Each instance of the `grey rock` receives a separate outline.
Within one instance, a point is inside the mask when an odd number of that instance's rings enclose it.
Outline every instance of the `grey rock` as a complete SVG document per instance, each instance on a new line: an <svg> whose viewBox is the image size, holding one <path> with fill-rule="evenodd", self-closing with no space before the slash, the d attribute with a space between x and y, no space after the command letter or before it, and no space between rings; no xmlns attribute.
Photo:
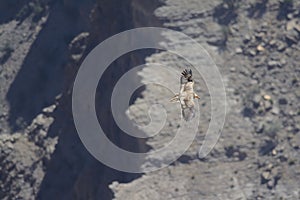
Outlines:
<svg viewBox="0 0 300 200"><path fill-rule="evenodd" d="M280 64L279 62L274 60L270 60L269 62L268 60L268 66L271 68L273 68L281 65Z"/></svg>
<svg viewBox="0 0 300 200"><path fill-rule="evenodd" d="M284 58L281 58L279 62L280 62L280 66L279 64L280 67L284 66L287 62Z"/></svg>
<svg viewBox="0 0 300 200"><path fill-rule="evenodd" d="M271 39L273 40L270 40L269 45L274 46L278 43L277 42L275 39Z"/></svg>
<svg viewBox="0 0 300 200"><path fill-rule="evenodd" d="M256 96L255 94L253 99L254 105L255 103L258 107L262 99L260 94L256 94Z"/></svg>
<svg viewBox="0 0 300 200"><path fill-rule="evenodd" d="M257 126L255 130L257 134L258 133L262 133L263 132L265 127L264 122L260 122L258 126Z"/></svg>
<svg viewBox="0 0 300 200"><path fill-rule="evenodd" d="M263 32L259 32L255 34L255 36L257 39L261 39L265 37L265 33Z"/></svg>
<svg viewBox="0 0 300 200"><path fill-rule="evenodd" d="M45 113L53 113L57 106L54 104L50 106L43 109L42 111Z"/></svg>
<svg viewBox="0 0 300 200"><path fill-rule="evenodd" d="M235 52L238 54L244 53L243 52L242 48L238 47L239 48L236 48Z"/></svg>
<svg viewBox="0 0 300 200"><path fill-rule="evenodd" d="M90 34L88 32L84 32L80 34L73 39L70 44L69 47L70 50L72 55L71 54L71 58L76 62L79 62L82 57L84 52L86 48L86 46L87 40Z"/></svg>
<svg viewBox="0 0 300 200"><path fill-rule="evenodd" d="M289 13L287 16L287 18L291 20L292 18L293 20L293 13Z"/></svg>
<svg viewBox="0 0 300 200"><path fill-rule="evenodd" d="M249 54L252 56L256 56L257 52L255 50L251 49L250 51L249 49Z"/></svg>
<svg viewBox="0 0 300 200"><path fill-rule="evenodd" d="M270 190L271 189L273 188L275 183L274 180L275 179L272 179L267 182L267 186Z"/></svg>
<svg viewBox="0 0 300 200"><path fill-rule="evenodd" d="M299 19L294 18L296 19L293 19L288 22L287 21L286 30L288 31L295 30L299 32L300 34L300 24L298 20Z"/></svg>
<svg viewBox="0 0 300 200"><path fill-rule="evenodd" d="M265 101L264 104L264 106L266 110L270 110L272 108L272 104L271 101Z"/></svg>
<svg viewBox="0 0 300 200"><path fill-rule="evenodd" d="M284 43L280 41L280 42L277 43L277 50L280 51L280 52L285 50L286 48L286 47L285 43Z"/></svg>
<svg viewBox="0 0 300 200"><path fill-rule="evenodd" d="M286 38L288 42L296 44L297 42L298 44L299 39L299 35L297 31L292 29L293 30L289 30L286 34Z"/></svg>
<svg viewBox="0 0 300 200"><path fill-rule="evenodd" d="M271 179L271 173L268 171L264 171L261 175L262 178L267 181Z"/></svg>
<svg viewBox="0 0 300 200"><path fill-rule="evenodd" d="M243 43L247 43L251 40L251 36L248 35L248 34L246 34L243 41L245 42Z"/></svg>
<svg viewBox="0 0 300 200"><path fill-rule="evenodd" d="M274 106L271 111L273 113L271 114L277 115L281 112L280 111L278 107Z"/></svg>

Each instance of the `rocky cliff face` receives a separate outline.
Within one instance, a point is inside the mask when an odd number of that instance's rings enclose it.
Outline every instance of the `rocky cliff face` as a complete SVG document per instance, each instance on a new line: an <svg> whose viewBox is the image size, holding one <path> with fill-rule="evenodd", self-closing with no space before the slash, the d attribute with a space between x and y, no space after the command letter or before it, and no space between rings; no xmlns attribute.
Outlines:
<svg viewBox="0 0 300 200"><path fill-rule="evenodd" d="M299 149L299 115L297 102L299 98L298 92L299 88L298 78L299 74L297 59L299 52L299 44L297 38L299 38L299 4L294 1L249 1L241 3L237 1L189 1L164 1L164 5L156 9L155 13L157 17L164 20L164 26L170 28L184 32L195 39L208 50L217 64L224 80L226 87L228 106L225 125L218 143L206 159L200 161L197 157L197 149L202 143L208 121L201 122L196 140L196 147L192 145L184 155L186 159L180 159L171 166L159 171L147 174L128 184L119 184L115 182L111 187L115 192L115 199L282 199L299 199L299 189L294 185L300 185L296 177L299 172L299 156L297 156ZM130 108L141 110L141 105L145 104L161 102L166 92L152 87L147 87L143 93L143 99L138 99L138 103ZM158 62L173 67L179 71L188 64L183 62L179 59L166 53L158 53L147 58L147 62L152 63ZM161 135L150 139L146 142L154 148L171 139L177 124L167 123L169 125L163 129ZM210 114L206 104L209 100L208 92L200 77L196 77L199 81L196 90L202 98L200 110L207 121ZM154 79L155 71L145 68L140 74L142 81ZM190 52L191 59L195 54L191 50L182 48L182 52ZM144 111L132 117L136 119L144 117ZM168 39L175 42L174 36L167 35ZM171 115L171 122L175 119L175 115ZM159 160L166 159L163 154Z"/></svg>
<svg viewBox="0 0 300 200"><path fill-rule="evenodd" d="M1 95L1 121L1 175L0 184L1 190L0 199L35 199L38 195L49 164L61 131L61 126L52 122L63 116L55 111L59 96L63 92L64 68L68 60L68 45L75 36L87 28L88 11L92 8L92 3L88 1L83 5L70 5L66 2L60 1L12 1L8 3L1 0L1 14L5 16L1 22ZM80 10L82 15L74 19L71 14L78 16Z"/></svg>
<svg viewBox="0 0 300 200"><path fill-rule="evenodd" d="M91 11L91 27L88 32L81 34L73 39L69 47L71 59L66 67L66 82L64 91L60 101L61 111L57 111L60 118L54 126L60 126L62 135L60 136L56 149L46 171L46 175L43 181L39 195L40 199L52 199L58 196L63 199L110 199L114 196L108 186L112 181L117 180L124 182L130 181L139 175L119 172L103 165L92 157L86 150L79 139L75 129L71 109L71 93L74 79L78 68L84 58L95 45L112 35L126 30L135 26L132 13L144 12L135 8L133 2L127 1L118 2L116 1L98 1ZM99 85L96 97L98 118L104 131L108 133L108 137L118 145L133 151L137 151L147 148L143 141L136 140L129 137L122 133L113 120L110 110L110 98L114 84L120 77L124 73L134 66L144 62L143 57L149 52L138 52L127 55L121 57L109 67L103 76ZM149 18L151 21L152 12L148 11Z"/></svg>
<svg viewBox="0 0 300 200"><path fill-rule="evenodd" d="M114 179L125 183L138 176L137 175L118 172L103 165L94 159L84 148L78 136L73 123L71 109L71 91L76 72L84 58L92 48L108 37L119 32L144 24L157 24L156 18L152 17L156 3L149 4L147 8L138 2L124 1L120 2L103 0L98 2L90 1L81 2L77 1L29 1L19 5L15 1L10 4L0 2L3 6L1 34L2 39L1 70L1 110L1 177L0 181L1 191L0 195L1 199L88 199L111 199L113 195L108 186ZM111 88L100 89L98 93L102 95L96 99L103 105L98 107L99 118L110 138L122 147L135 150L146 149L144 142L121 136L121 133L110 116L100 114L109 112ZM144 57L150 53L146 52L136 52L124 56L114 63L106 73L103 84L110 85L114 82L125 72L137 64L144 63ZM51 105L48 109L43 109Z"/></svg>
<svg viewBox="0 0 300 200"><path fill-rule="evenodd" d="M300 144L299 129L299 80L300 74L299 70L300 4L295 1L247 1L242 3L233 0L229 1L168 0L164 1L116 0L79 1L59 0L46 0L0 2L0 61L0 129L0 199L188 199L297 199L300 195L299 186L299 148ZM228 109L225 125L218 143L206 159L198 160L197 151L203 140L210 117L210 96L202 76L196 74L196 90L200 95L201 121L196 139L186 153L169 167L143 175L118 172L103 165L92 157L83 146L76 132L71 111L71 95L74 78L81 63L87 54L100 42L117 33L139 26L161 26L181 31L199 42L210 54L218 66L226 86ZM173 133L177 128L178 108L165 104L169 113L166 125L160 134L147 140L136 139L128 136L117 127L110 112L110 98L114 83L127 71L135 66L145 63L162 63L179 71L188 65L184 60L165 52L156 53L152 51L135 51L122 56L109 66L99 84L96 97L98 118L109 138L120 147L133 151L146 151L160 147L173 138ZM134 97L130 109L136 111L130 117L138 122L148 124L147 107L149 103L161 103L168 91L151 86L146 86L141 93ZM133 78L137 82L145 82L163 75L146 67ZM193 58L193 51L177 44L171 44L179 47ZM164 80L176 85L178 81L164 75ZM153 159L162 163L168 156L167 154ZM176 36L166 34L167 40L176 41Z"/></svg>

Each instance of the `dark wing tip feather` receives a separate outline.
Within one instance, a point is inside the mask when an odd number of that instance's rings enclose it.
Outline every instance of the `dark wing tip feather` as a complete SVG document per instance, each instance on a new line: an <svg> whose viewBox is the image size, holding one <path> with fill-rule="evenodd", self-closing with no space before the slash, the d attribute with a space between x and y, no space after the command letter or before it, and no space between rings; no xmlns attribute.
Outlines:
<svg viewBox="0 0 300 200"><path fill-rule="evenodd" d="M181 74L186 78L192 77L192 71L190 68L189 70L185 69Z"/></svg>

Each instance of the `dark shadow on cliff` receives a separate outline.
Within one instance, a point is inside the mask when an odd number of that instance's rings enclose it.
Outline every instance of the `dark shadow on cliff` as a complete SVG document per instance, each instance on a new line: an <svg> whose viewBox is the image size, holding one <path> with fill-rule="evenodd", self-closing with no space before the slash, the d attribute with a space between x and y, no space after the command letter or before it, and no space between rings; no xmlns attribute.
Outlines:
<svg viewBox="0 0 300 200"><path fill-rule="evenodd" d="M45 163L47 170L38 195L38 199L86 199L88 196L91 199L113 199L113 193L108 187L114 180L123 183L129 182L142 175L122 172L113 169L104 165L94 158L86 149L83 145L76 131L73 120L71 110L71 94L62 97L63 101L60 103L57 116L51 130L50 135L59 135L59 140L55 150L49 163ZM144 57L149 53L143 54L125 55L117 59L105 72L99 82L96 97L96 108L100 124L109 139L115 144L121 148L134 152L144 152L148 150L147 146L143 143L146 141L139 140L124 133L120 129L116 124L111 113L110 100L113 87L120 77L130 69L136 66L144 63ZM140 96L141 89L131 98L133 100ZM131 81L141 81L136 75Z"/></svg>
<svg viewBox="0 0 300 200"><path fill-rule="evenodd" d="M235 22L238 15L237 14L238 6L239 6L237 1L233 0L227 0L215 7L213 11L213 17L215 21L221 25L228 25Z"/></svg>
<svg viewBox="0 0 300 200"><path fill-rule="evenodd" d="M228 50L227 43L230 36L232 36L232 34L229 26L227 25L222 25L220 29L219 33L215 34L218 36L212 38L208 40L207 41L208 44L214 46L216 46L218 49L218 53L221 54L227 51Z"/></svg>
<svg viewBox="0 0 300 200"><path fill-rule="evenodd" d="M293 8L294 3L293 5L293 0L284 0L280 2L279 3L279 8L277 16L277 20L283 20L287 19L287 15L295 10Z"/></svg>
<svg viewBox="0 0 300 200"><path fill-rule="evenodd" d="M135 67L140 65L145 64L144 58L147 56L152 54L155 51L151 49L144 49L128 53L120 57L112 63L112 65L107 68L99 82L97 89L96 98L96 107L98 120L102 128L105 133L109 133L107 136L117 145L122 145L121 147L126 150L134 152L147 152L149 148L140 149L135 146L138 142L137 138L131 136L121 130L116 123L112 114L111 109L111 95L115 86L115 85L122 76L131 69ZM140 87L132 94L130 99L124 101L132 104L138 97L142 97L142 93L145 87ZM136 74L131 74L129 82L139 84L141 81L140 77ZM126 110L118 110L120 116L121 114L124 120L129 118L126 115ZM145 143L145 140L140 139L141 143ZM129 120L128 123L134 123ZM112 133L119 133L117 134L110 134ZM132 126L132 132L134 128Z"/></svg>
<svg viewBox="0 0 300 200"><path fill-rule="evenodd" d="M47 169L38 193L37 198L42 200L63 199L87 199L88 196L91 199L112 199L113 195L112 191L109 190L108 185L117 180L121 180L125 182L128 182L140 175L136 174L132 174L120 172L105 166L94 158L86 149L83 145L74 127L73 120L69 114L63 115L68 112L65 110L57 110L58 115L55 121L56 121L52 126L49 133L52 136L59 135L58 143L50 161L44 161L44 164ZM60 124L63 119L64 125Z"/></svg>
<svg viewBox="0 0 300 200"><path fill-rule="evenodd" d="M71 11L66 9L64 5L58 0L50 9L48 21L44 24L42 29L32 46L22 66L10 88L7 95L7 99L10 105L9 121L11 128L15 131L24 127L31 122L34 117L45 107L52 104L54 102L55 98L62 90L64 71L64 66L68 60L68 45L75 36L85 29L81 20L79 10L75 8Z"/></svg>
<svg viewBox="0 0 300 200"><path fill-rule="evenodd" d="M251 4L250 8L248 10L248 17L252 18L256 18L257 19L262 17L265 13L267 9L267 4L269 0L261 0L261 1L254 3L256 4Z"/></svg>
<svg viewBox="0 0 300 200"><path fill-rule="evenodd" d="M121 172L110 168L97 161L86 149L81 142L74 126L72 114L71 92L76 73L79 67L79 63L69 61L66 67L63 95L58 106L58 115L53 125L52 135L59 135L58 143L50 161L44 165L46 173L36 199L48 200L57 199L113 199L113 193L109 187L113 181L124 182L129 182L141 175ZM113 143L120 147L135 152L148 150L143 141L133 138L122 132L116 125L111 114L110 101L113 85L124 73L133 67L145 63L145 57L149 52L142 54L128 55L122 56L118 59L108 68L100 81L95 100L97 113L104 132L105 132ZM90 14L92 23L86 51L84 57L98 44L107 38L115 34L129 29L134 27L132 18L131 3L129 0L120 1L116 0L99 0L97 5L91 15ZM137 91L130 101L133 102L139 96L141 91ZM140 81L137 76L133 81ZM150 23L149 18L146 22Z"/></svg>
<svg viewBox="0 0 300 200"><path fill-rule="evenodd" d="M16 18L19 14L24 6L28 4L29 0L0 0L0 24L6 23Z"/></svg>

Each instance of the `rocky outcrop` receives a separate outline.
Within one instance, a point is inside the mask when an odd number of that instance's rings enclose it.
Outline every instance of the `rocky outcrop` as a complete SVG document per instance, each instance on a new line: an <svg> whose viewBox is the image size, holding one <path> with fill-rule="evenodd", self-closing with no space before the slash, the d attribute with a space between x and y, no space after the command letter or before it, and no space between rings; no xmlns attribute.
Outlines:
<svg viewBox="0 0 300 200"><path fill-rule="evenodd" d="M53 112L56 106L54 105L44 109L44 112L38 115L33 121L24 131L11 134L0 134L0 144L1 154L0 158L1 162L0 191L1 189L0 198L3 199L33 199L37 194L45 173L44 171L47 164L51 159L51 156L55 149L58 138L57 136L51 136L51 132L50 127L54 120Z"/></svg>

